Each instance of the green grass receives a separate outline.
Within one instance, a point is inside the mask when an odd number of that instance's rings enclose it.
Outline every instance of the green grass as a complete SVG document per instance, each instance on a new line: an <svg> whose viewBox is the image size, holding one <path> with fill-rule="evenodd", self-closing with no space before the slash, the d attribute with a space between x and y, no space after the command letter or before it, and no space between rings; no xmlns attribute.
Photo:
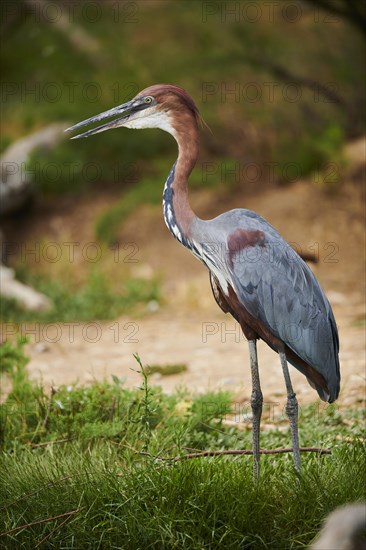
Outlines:
<svg viewBox="0 0 366 550"><path fill-rule="evenodd" d="M186 364L168 364L164 365L150 365L144 368L147 375L156 374L156 373L165 376L173 375L187 371L188 368Z"/></svg>
<svg viewBox="0 0 366 550"><path fill-rule="evenodd" d="M61 525L62 519L23 528L2 538L7 545L27 548L48 536L48 548L199 548L265 548L270 549L305 548L314 537L325 515L339 505L351 500L361 499L364 495L359 483L361 462L360 458L361 448L336 450L333 460L325 467L318 459L306 461L300 482L288 466L281 461L273 464L264 464L259 485L253 482L249 460L204 459L181 462L173 466L159 466L149 459L127 461L123 449L97 445L91 450L86 450L76 443L61 450L52 449L52 453L24 451L22 458L7 456L2 460L1 480L3 484L2 529L9 529L76 510L65 524Z"/></svg>
<svg viewBox="0 0 366 550"><path fill-rule="evenodd" d="M162 202L163 183L153 178L145 178L132 187L119 199L115 205L102 214L96 224L96 238L102 242L109 244L114 243L117 239L117 231L119 227L131 212L139 205L143 203L158 204Z"/></svg>
<svg viewBox="0 0 366 550"><path fill-rule="evenodd" d="M150 280L134 278L127 278L122 280L118 290L114 289L105 276L97 270L89 272L85 285L75 287L74 282L60 279L54 280L44 276L35 276L23 270L22 279L37 290L43 293L53 301L52 310L35 312L25 310L12 299L2 298L0 319L4 322L21 322L32 321L51 322L103 320L112 319L126 313L146 311L146 305L150 302L158 302L160 298L159 291L159 285L157 279Z"/></svg>
<svg viewBox="0 0 366 550"><path fill-rule="evenodd" d="M176 461L162 461L157 457L172 457L188 452L185 448L204 449L251 448L251 431L224 423L234 406L228 393L194 396L183 390L167 396L158 388L151 388L139 358L137 368L141 370L141 389L126 389L116 376L113 383L97 383L88 388L62 387L49 394L38 386L28 382L20 344L12 350L9 344L7 357L16 356L12 366L13 390L2 407L0 477L2 499L0 533L15 529L0 539L6 547L33 548L45 538L47 548L147 548L178 549L247 548L284 549L306 548L317 532L325 516L340 504L365 499L365 448L359 440L364 434L363 412L353 408L340 412L335 405L326 408L304 407L300 419L301 444L331 447L332 455L303 454L303 474L296 476L291 455L263 456L260 483L253 482L251 457L202 458ZM262 431L262 446L270 448L288 446L289 432L280 430L286 423L279 417L274 430ZM52 517L68 513L57 520Z"/></svg>

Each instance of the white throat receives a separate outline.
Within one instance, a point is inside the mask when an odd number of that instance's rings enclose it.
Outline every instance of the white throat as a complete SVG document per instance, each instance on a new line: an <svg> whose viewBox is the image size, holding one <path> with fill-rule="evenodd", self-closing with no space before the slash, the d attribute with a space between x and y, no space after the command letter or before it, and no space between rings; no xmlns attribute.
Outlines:
<svg viewBox="0 0 366 550"><path fill-rule="evenodd" d="M153 107L149 111L149 115L146 110L137 112L132 115L130 120L123 122L123 126L132 129L159 128L171 134L176 139L176 132L171 124L170 119L168 112L157 109Z"/></svg>

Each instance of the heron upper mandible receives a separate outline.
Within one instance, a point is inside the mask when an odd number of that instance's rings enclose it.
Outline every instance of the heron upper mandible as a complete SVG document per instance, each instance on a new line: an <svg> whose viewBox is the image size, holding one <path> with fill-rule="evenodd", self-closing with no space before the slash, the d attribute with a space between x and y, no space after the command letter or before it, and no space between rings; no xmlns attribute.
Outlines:
<svg viewBox="0 0 366 550"><path fill-rule="evenodd" d="M301 466L298 433L298 403L292 386L287 361L306 376L311 386L316 389L321 399L330 403L337 399L340 387L339 342L337 329L331 306L310 268L272 226L255 212L244 209L236 209L226 212L211 220L200 220L191 209L188 198L188 179L197 161L199 148L199 112L194 102L184 89L173 85L160 84L150 86L139 93L130 101L68 128L74 130L101 120L113 118L113 120L72 138L87 137L113 128L124 127L135 129L159 128L171 134L178 144L179 153L166 181L163 193L163 211L166 225L175 238L188 249L208 268L213 293L217 303L225 313L229 312L238 322L249 344L252 385L251 404L253 416L253 442L254 472L258 477L260 466L260 423L263 401L258 366L256 341L260 338L279 354L287 391L286 411L289 419L292 438L295 468L300 471Z"/></svg>

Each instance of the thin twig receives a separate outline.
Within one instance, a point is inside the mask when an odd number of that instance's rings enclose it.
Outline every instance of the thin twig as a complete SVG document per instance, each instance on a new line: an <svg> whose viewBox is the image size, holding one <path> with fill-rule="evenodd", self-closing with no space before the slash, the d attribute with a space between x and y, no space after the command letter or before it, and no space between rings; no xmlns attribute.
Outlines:
<svg viewBox="0 0 366 550"><path fill-rule="evenodd" d="M78 509L51 517L40 520L27 524L22 525L11 529L5 532L1 533L0 532L0 537L7 535L13 532L40 524L52 521L61 518L61 517L70 516L77 513L83 509L85 507L83 507L78 508Z"/></svg>
<svg viewBox="0 0 366 550"><path fill-rule="evenodd" d="M4 505L0 507L0 512L10 506L12 506L16 503L20 501L33 496L43 490L52 487L61 482L72 477L70 474L59 479L37 489L31 492L25 494L18 497L10 503Z"/></svg>
<svg viewBox="0 0 366 550"><path fill-rule="evenodd" d="M197 458L208 456L236 455L253 455L253 450L232 450L220 450L216 451L210 450L194 453L190 453L170 458L168 457L161 459L164 460L180 461L178 460ZM279 448L277 449L261 449L259 454L272 454L289 453L293 452L293 448ZM304 448L300 448L300 452L315 452L321 454L331 454L331 450L327 449L309 447Z"/></svg>
<svg viewBox="0 0 366 550"><path fill-rule="evenodd" d="M252 455L254 450L242 450L230 449L228 450L208 450L180 455L173 457L167 457L155 456L148 452L144 451L134 451L138 454L150 457L163 462L176 462L181 460L199 458L209 456L238 455ZM293 448L278 448L276 449L260 449L260 454L270 454L293 453ZM331 454L331 450L329 449L310 447L302 447L299 452L313 452L322 455L327 454ZM121 477L126 475L118 472L117 477Z"/></svg>
<svg viewBox="0 0 366 550"><path fill-rule="evenodd" d="M109 421L112 422L114 415L116 403L116 399L117 398L113 397L109 414Z"/></svg>
<svg viewBox="0 0 366 550"><path fill-rule="evenodd" d="M58 525L49 533L39 542L36 544L35 548L37 548L42 544L49 538L66 523L71 519L71 515L68 515L64 521L63 521Z"/></svg>
<svg viewBox="0 0 366 550"><path fill-rule="evenodd" d="M38 443L32 443L29 445L33 448L43 447L52 444L57 444L69 442L73 440L77 439L77 435L72 437L59 440L52 440L44 442Z"/></svg>
<svg viewBox="0 0 366 550"><path fill-rule="evenodd" d="M208 450L180 455L173 457L155 457L149 453L144 451L140 451L137 453L144 455L164 461L180 461L178 460L197 458L208 456L237 455L252 455L254 450L244 450L230 449L228 450ZM293 452L293 448L278 448L276 449L261 449L259 454L272 454L289 453ZM302 447L299 452L314 452L322 455L325 454L331 454L331 450L329 449L310 447Z"/></svg>
<svg viewBox="0 0 366 550"><path fill-rule="evenodd" d="M49 416L52 408L53 398L53 397L57 392L58 390L52 386L51 389L50 397L49 402L47 408L46 414L43 423L43 427L46 428L47 428L49 420Z"/></svg>

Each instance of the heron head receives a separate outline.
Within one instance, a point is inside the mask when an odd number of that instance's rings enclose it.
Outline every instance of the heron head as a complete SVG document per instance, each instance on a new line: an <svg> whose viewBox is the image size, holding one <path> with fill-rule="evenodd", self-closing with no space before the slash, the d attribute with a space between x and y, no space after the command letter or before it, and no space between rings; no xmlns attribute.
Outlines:
<svg viewBox="0 0 366 550"><path fill-rule="evenodd" d="M185 90L177 86L164 84L158 84L149 87L141 91L130 101L74 125L65 131L71 131L107 119L113 119L108 122L73 137L70 139L85 138L112 128L125 127L134 129L151 128L160 128L175 136L177 132L190 123L196 124L200 117L198 109L192 99Z"/></svg>

